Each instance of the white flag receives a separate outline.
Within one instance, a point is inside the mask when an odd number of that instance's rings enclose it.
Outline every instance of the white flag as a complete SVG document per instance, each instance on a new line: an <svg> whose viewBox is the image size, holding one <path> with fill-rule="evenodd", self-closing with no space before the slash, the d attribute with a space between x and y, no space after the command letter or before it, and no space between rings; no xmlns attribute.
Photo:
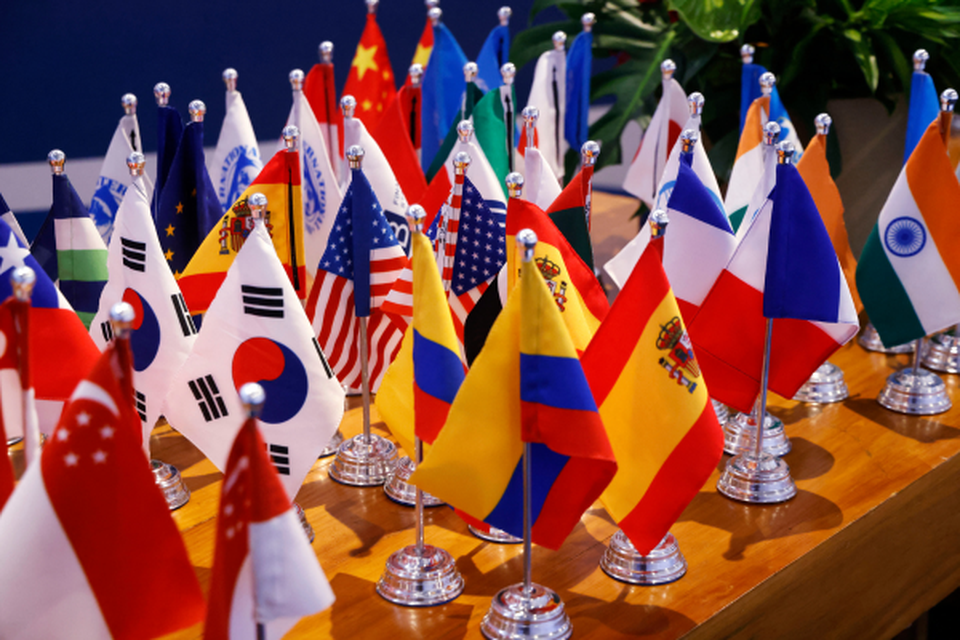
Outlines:
<svg viewBox="0 0 960 640"><path fill-rule="evenodd" d="M539 150L555 175L562 177L564 173L564 155L568 147L564 138L566 58L566 51L550 50L540 55L536 65L527 105L537 107L539 111L538 129L539 135Z"/></svg>
<svg viewBox="0 0 960 640"><path fill-rule="evenodd" d="M116 215L127 189L130 174L126 162L129 155L134 151L144 153L137 117L134 113L122 116L112 138L105 157L89 209L90 214L105 245L109 245ZM153 183L144 175L144 186L149 196L153 195Z"/></svg>
<svg viewBox="0 0 960 640"><path fill-rule="evenodd" d="M527 146L525 152L524 158L525 176L523 198L534 203L545 212L560 194L561 190L558 179L538 148L534 148Z"/></svg>
<svg viewBox="0 0 960 640"><path fill-rule="evenodd" d="M226 90L226 111L215 151L213 155L210 174L223 212L233 205L259 173L263 165L256 138L248 112L240 92L236 90Z"/></svg>

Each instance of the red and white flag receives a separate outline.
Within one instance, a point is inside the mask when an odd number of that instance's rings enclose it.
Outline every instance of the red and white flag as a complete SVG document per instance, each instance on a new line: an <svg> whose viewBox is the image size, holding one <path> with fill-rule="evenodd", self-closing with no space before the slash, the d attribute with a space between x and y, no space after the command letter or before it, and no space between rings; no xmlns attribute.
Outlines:
<svg viewBox="0 0 960 640"><path fill-rule="evenodd" d="M309 103L321 130L326 145L327 155L331 162L338 183L341 179L342 149L342 131L343 119L337 103L334 75L334 67L332 62L321 62L313 66L304 81L303 92Z"/></svg>
<svg viewBox="0 0 960 640"><path fill-rule="evenodd" d="M39 463L29 468L0 516L0 546L16 552L0 554L0 637L7 639L64 638L153 638L191 626L203 620L206 604L180 534L139 447L139 426L128 385L122 384L117 375L131 376L129 353L124 343L108 347L86 379L80 382L66 406L58 427L45 446Z"/></svg>
<svg viewBox="0 0 960 640"><path fill-rule="evenodd" d="M280 638L304 616L324 610L332 604L334 595L293 509L253 419L247 419L237 434L226 465L220 502L209 602L204 635L208 640L257 638L257 623L265 625L265 638Z"/></svg>
<svg viewBox="0 0 960 640"><path fill-rule="evenodd" d="M29 340L30 303L11 296L0 307L0 424L4 433L12 437L23 436L26 462L29 467L40 455L40 434L36 404L31 374ZM0 507L4 501L3 490L0 488Z"/></svg>

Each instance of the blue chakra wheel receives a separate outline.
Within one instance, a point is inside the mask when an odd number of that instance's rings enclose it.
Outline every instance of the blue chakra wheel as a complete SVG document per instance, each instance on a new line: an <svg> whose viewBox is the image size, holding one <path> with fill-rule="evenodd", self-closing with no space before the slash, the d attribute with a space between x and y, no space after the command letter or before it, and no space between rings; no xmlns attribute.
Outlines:
<svg viewBox="0 0 960 640"><path fill-rule="evenodd" d="M910 257L917 254L924 248L926 241L926 231L923 225L916 219L909 217L900 217L893 220L887 227L883 236L885 245L890 252L899 257Z"/></svg>

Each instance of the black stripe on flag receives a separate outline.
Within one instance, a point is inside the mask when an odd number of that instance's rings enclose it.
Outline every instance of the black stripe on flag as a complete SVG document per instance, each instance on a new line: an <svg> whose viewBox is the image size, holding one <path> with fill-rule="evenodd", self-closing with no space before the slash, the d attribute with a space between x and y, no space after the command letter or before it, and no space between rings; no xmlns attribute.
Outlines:
<svg viewBox="0 0 960 640"><path fill-rule="evenodd" d="M244 307L244 313L261 317L284 318L283 304L284 305L282 288L262 287L247 285L241 285L241 289Z"/></svg>
<svg viewBox="0 0 960 640"><path fill-rule="evenodd" d="M321 347L318 342L315 336L312 341L329 379L333 378L334 374L323 352Z"/></svg>
<svg viewBox="0 0 960 640"><path fill-rule="evenodd" d="M178 293L171 296L174 309L184 336L188 337L197 333L197 330L189 313L185 304L182 294Z"/></svg>
<svg viewBox="0 0 960 640"><path fill-rule="evenodd" d="M112 324L108 321L103 321L100 326L104 340L105 342L109 343L113 338L113 333Z"/></svg>
<svg viewBox="0 0 960 640"><path fill-rule="evenodd" d="M278 474L285 475L290 475L290 470L289 447L275 444L268 444L268 450L271 459L276 469Z"/></svg>
<svg viewBox="0 0 960 640"><path fill-rule="evenodd" d="M202 414L207 422L224 417L228 415L227 409L212 375L207 375L187 383L194 397L197 401Z"/></svg>
<svg viewBox="0 0 960 640"><path fill-rule="evenodd" d="M145 395L141 391L134 390L135 402L136 409L139 416L142 422L146 422L147 418L146 411L147 411Z"/></svg>
<svg viewBox="0 0 960 640"><path fill-rule="evenodd" d="M146 253L146 244L142 242L137 242L126 238L120 237L122 248L123 262L124 266L136 271L141 272L145 272Z"/></svg>

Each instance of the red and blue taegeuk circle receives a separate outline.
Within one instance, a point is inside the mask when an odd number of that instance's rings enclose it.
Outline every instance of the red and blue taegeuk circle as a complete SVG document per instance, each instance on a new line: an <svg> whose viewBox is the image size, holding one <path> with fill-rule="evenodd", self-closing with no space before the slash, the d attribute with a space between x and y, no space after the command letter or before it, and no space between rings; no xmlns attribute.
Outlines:
<svg viewBox="0 0 960 640"><path fill-rule="evenodd" d="M256 337L244 341L237 348L232 359L232 375L235 388L239 390L242 385L252 381L261 385L265 391L266 399L259 419L266 423L273 424L283 423L293 418L301 409L306 401L309 385L306 369L296 354L289 348L281 343L266 337Z"/></svg>
<svg viewBox="0 0 960 640"><path fill-rule="evenodd" d="M134 370L138 372L144 371L154 360L159 350L161 335L160 324L156 314L145 298L132 288L126 288L121 299L132 306L135 313L130 340L130 344L133 357Z"/></svg>

